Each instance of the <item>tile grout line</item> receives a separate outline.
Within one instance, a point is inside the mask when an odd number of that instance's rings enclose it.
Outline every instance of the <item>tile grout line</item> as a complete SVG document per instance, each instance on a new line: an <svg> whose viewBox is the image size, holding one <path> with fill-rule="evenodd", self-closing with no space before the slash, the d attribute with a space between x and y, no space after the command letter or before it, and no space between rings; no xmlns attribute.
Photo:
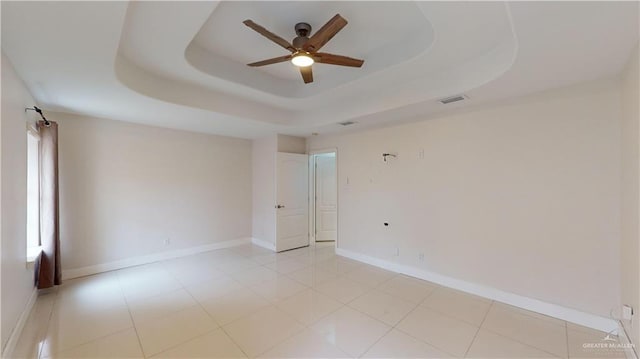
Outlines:
<svg viewBox="0 0 640 359"><path fill-rule="evenodd" d="M55 308L55 304L56 304L59 298L58 297L58 288L56 288L54 297L49 314L47 318L47 323L45 324L45 328L43 336L45 337L43 339L46 344L47 339L47 335L49 331L53 314ZM39 359L41 358L44 347L44 344L38 346L38 350L37 357Z"/></svg>
<svg viewBox="0 0 640 359"><path fill-rule="evenodd" d="M363 356L367 353L379 342L385 337L392 331L396 328L393 326L389 326L388 330L370 345L361 353L358 355L358 359L359 358Z"/></svg>
<svg viewBox="0 0 640 359"><path fill-rule="evenodd" d="M437 284L423 300L419 302L417 306L408 314L404 317L401 321L405 319L411 313L418 309L422 309L429 310L433 311L448 318L463 322L473 326L477 325L463 320L459 319L450 315L439 310L428 307L423 305L437 290L443 288ZM427 344L441 351L450 355L454 355L436 345L416 337L414 335L403 330L396 325L396 329L401 332L419 341ZM495 301L491 301L491 304L480 325L484 322L489 311L494 302ZM475 339L475 334L474 338L469 346L468 350ZM430 282L419 279L418 280L430 283ZM476 331L476 335L480 328L478 325L478 330ZM467 355L466 351L464 355ZM400 322L397 323L400 324Z"/></svg>
<svg viewBox="0 0 640 359"><path fill-rule="evenodd" d="M223 326L218 327L232 343L243 353L246 358L250 358L250 357L245 351L234 339L225 329Z"/></svg>
<svg viewBox="0 0 640 359"><path fill-rule="evenodd" d="M107 337L124 331L133 328L133 325L131 327L123 328L117 330L88 340L72 346L59 350L54 353L50 353L53 355L62 352L74 349L87 344L103 339ZM80 278L84 278L100 274L93 274L93 275L82 277ZM126 303L126 299L123 295L123 299L125 299L125 304L128 310L128 306ZM59 300L58 296L56 296L55 304ZM53 311L54 307L52 307L51 316L53 316ZM116 305L112 305L110 308L116 307ZM118 283L119 289L120 287ZM119 279L118 282L119 283ZM133 320L132 323L133 324Z"/></svg>
<svg viewBox="0 0 640 359"><path fill-rule="evenodd" d="M383 324L389 326L385 323L383 323L377 319L370 316L369 315L347 305L360 297L368 293L368 290L357 296L350 301L346 303L343 302L325 294L319 291L313 285L308 287L311 291L321 296L326 297L334 301L340 305L340 307L325 314L317 318L308 325L304 323L305 329L309 330L314 333L321 336L324 339L321 333L312 328L315 324L332 315L343 308L347 307ZM313 268L311 269L337 275L334 277L323 282L326 282L342 278L346 278L350 271L344 272L338 272L332 273L331 271L316 267L316 264L328 261L333 258L324 258L319 261L315 261L306 268ZM335 347L339 351L346 355L346 357L351 358L350 354L346 353L343 349L332 343L328 343ZM385 336L392 328L391 328L381 336L378 340ZM356 357L360 357L370 349L368 347L361 355ZM366 285L371 291L372 288ZM362 284L356 281L354 281L355 283Z"/></svg>
<svg viewBox="0 0 640 359"><path fill-rule="evenodd" d="M502 334L488 328L482 328L496 335L503 337L521 344L526 346L546 353L550 355L555 358L560 358L556 354L552 353L547 350L522 341L520 339L514 338L504 334ZM519 310L515 314L520 314L528 318L540 321L559 327L564 327L566 335L567 355L565 359L569 358L568 350L569 352L568 343L568 333L567 322L563 320L563 324L561 325L549 322L547 320L535 317L535 316L528 315L524 313L520 313L520 308L515 307ZM494 303L501 304L500 302L494 301Z"/></svg>
<svg viewBox="0 0 640 359"><path fill-rule="evenodd" d="M297 292L285 298L279 299L273 303L269 299L265 298L247 286L247 288L253 292L258 296L268 301L271 306L276 310L283 313L286 317L301 325L305 330L310 328L312 326L305 323L300 322L296 319L292 317L287 313L278 308L277 303L285 300L298 294L304 290ZM274 269L267 267L267 266L277 262L277 258L276 261L269 263L261 264L260 266L267 269L271 270L275 272L279 275L281 275L303 286L307 289L315 290L311 287L303 283L301 283L292 278L290 278L287 274L294 272L298 270L302 270L311 267L315 265L315 263L311 264L305 263L304 267L297 269L288 273L281 273ZM262 355L272 349L296 336L296 335L300 333L295 333L290 336L275 344L267 348L260 353L259 352L256 356ZM283 260L286 261L291 260L293 257L288 256ZM243 317L244 318L252 314L249 314ZM328 316L334 312L332 312L326 315ZM338 350L342 351L340 348L336 347ZM344 306L346 304L340 303ZM242 319L241 317L236 320ZM226 325L231 324L230 322ZM297 262L302 262L301 260ZM320 320L319 318L316 322ZM322 293L316 292L320 294Z"/></svg>
<svg viewBox="0 0 640 359"><path fill-rule="evenodd" d="M341 308L347 307L389 327L389 329L364 351L365 353L378 343L383 338L394 329L397 329L397 325L418 308L420 308L425 301L434 294L438 287L437 287L430 291L424 299L416 304L415 302L411 301L412 304L415 304L414 308L393 325L390 325L357 309L350 306L349 304L362 297L377 290L386 283L400 276L394 275L373 286L356 281L355 282L363 285L368 288L361 294L345 302L337 301L341 306L338 310ZM306 259L300 259L294 256L290 256L282 259L286 261L291 260L304 263L304 267L286 273L282 273L274 270L277 274L295 282L301 285L306 289L310 289L315 293L323 296L327 295L316 290L313 285L309 286L288 276L294 272L311 268L313 271L314 269L323 270L316 267L317 264L327 261L332 261L335 257L327 258L317 261ZM301 291L292 294L284 298L279 298L272 302L271 300L263 297L258 293L254 291L248 286L238 282L242 287L247 289L269 302L269 305L281 312L284 312L277 307L277 303L278 303L300 293ZM167 260L161 261L163 269L167 272L167 274L174 277L180 285L180 289L185 290L206 313L210 318L211 314L204 309L201 303L188 291L183 283L177 279L173 273L166 268L166 264ZM134 325L133 327L136 332L138 342L144 354L144 350L142 346L132 314L129 301L125 295L124 297L129 315ZM351 280L354 280L347 276L358 269L358 268L346 271L335 271L336 277L332 279L338 279L343 278ZM307 325L299 322L294 318L292 319L296 322L301 324L305 328L309 328L319 321L336 312L333 311L321 317ZM161 352L166 351L190 341L201 337L218 329L218 327L208 332L189 339L183 343L178 344ZM275 263L279 260L274 261L276 262L261 264L253 260L252 263L256 264L254 268L265 268L271 270L267 265ZM246 355L248 355L244 351L230 336L220 324L219 327L240 350ZM296 336L294 333L292 336L288 337L265 350L262 354L267 351ZM469 350L469 349L475 340L480 328L479 327L469 347L465 353L466 356ZM253 259L249 256L238 253L234 253L243 258L249 260ZM233 270L229 272L223 272L230 278L232 273L242 272L241 271ZM122 289L119 276L117 276L119 288L122 292ZM487 316L489 311L486 312L480 325L482 325ZM383 292L395 298L403 299L392 294ZM247 318L251 313L237 319ZM450 316L437 310L434 310L446 316ZM425 342L420 339L413 337L421 342ZM431 282L421 280L422 282L429 283ZM53 311L52 309L50 316L52 315ZM336 300L329 296L328 297L334 300ZM288 313L284 313L289 317ZM56 300L60 298L57 296ZM231 324L230 322L225 325ZM257 310L263 309L263 307ZM215 319L211 318L215 322ZM112 335L114 333L106 335ZM458 318L450 317L456 319ZM338 349L342 351L339 347Z"/></svg>
<svg viewBox="0 0 640 359"><path fill-rule="evenodd" d="M565 330L565 334L567 354L566 358L570 358L571 357L570 352L569 344L568 331L569 331L567 322L565 320L564 324Z"/></svg>
<svg viewBox="0 0 640 359"><path fill-rule="evenodd" d="M433 308L426 305L423 305L426 301L432 294L435 290L425 298L418 306L418 308L422 308L427 310L432 311L449 318L452 319L463 322L463 323L477 327L480 325L463 319L461 319L439 309ZM493 304L494 300L491 300L489 310ZM482 324L484 321L484 317L485 319L488 312L487 312L483 318Z"/></svg>
<svg viewBox="0 0 640 359"><path fill-rule="evenodd" d="M120 277L117 272L115 274L118 285L118 287L124 299L130 319L132 323L134 331L136 334L137 341L141 351L145 358L149 357L146 354L139 335L137 326L132 314L131 311L130 305L126 295L125 294L120 281Z"/></svg>
<svg viewBox="0 0 640 359"><path fill-rule="evenodd" d="M311 328L314 325L325 318L341 309L346 306L345 304L320 292L316 290L312 287L309 288L309 289L319 295L322 296L326 297L334 301L340 305L340 307L336 309L331 311L328 313L324 315L322 315L310 324L308 325L305 324L307 328L312 329L315 333L315 330Z"/></svg>
<svg viewBox="0 0 640 359"><path fill-rule="evenodd" d="M197 304L192 307L196 307L199 303L191 294L186 288L184 283L182 283L176 275L167 268L167 262L172 259L167 259L159 262L164 270L178 283L180 284L180 288L173 291L161 293L157 295L165 295L168 293L175 292L180 290L184 290ZM164 351L171 349L188 342L194 338L188 340L177 344L176 345L166 349ZM173 312L169 315L191 308L188 307L181 310ZM137 326L134 320L134 325L137 335ZM152 357L159 354L160 352L154 354L148 357ZM205 313L208 315L205 309ZM158 320L161 318L155 318ZM147 357L146 353L144 357ZM214 322L213 318L211 318ZM144 354L144 348L143 351ZM126 295L125 298L126 300ZM151 297L146 297L149 298ZM133 317L132 320L133 322Z"/></svg>
<svg viewBox="0 0 640 359"><path fill-rule="evenodd" d="M345 271L336 270L335 272L317 266L321 263L334 261L336 257L335 254L330 257L322 257L317 262L314 258L308 258L306 254L299 254L306 257L303 259L293 255L276 259L272 262L266 263L260 263L254 260L251 254L247 255L243 253L233 251L233 255L240 259L246 259L250 261L254 264L249 268L238 270L232 265L230 270L226 271L221 271L224 275L261 298L266 300L269 304L224 325L227 325L243 319L269 306L285 314L288 319L292 317L281 309L276 305L310 288L314 294L329 298L341 305L338 308L312 321L308 325L293 318L294 322L301 324L304 329L309 329L317 323L325 318L346 307L366 316L389 327L389 329L364 351L360 356L365 354L393 330L397 330L420 342L433 345L425 341L401 330L398 326L402 322L419 308L431 310L447 317L469 323L465 320L462 320L436 309L423 305L430 298L441 288L437 285L422 299L416 303L412 301L409 301L414 305L413 309L408 312L398 321L394 325L390 325L350 305L356 300L376 291L379 291L382 286L396 278L403 277L400 275L394 275L373 286L356 281L350 278L349 274L359 269L357 268ZM294 293L283 298L276 298L276 300L272 301L264 297L255 291L249 286L239 282L232 277L232 274L241 272L251 268L259 269L257 268L267 269L275 272L279 278L281 276L303 286L305 289ZM309 269L313 271L317 270L333 274L336 276L326 281L327 282L332 280L347 279L362 285L367 288L364 292L345 302L340 301L317 290L316 284L313 280L310 286L289 276L293 273ZM498 303L492 300L490 305L478 327L472 340L464 353L464 358L468 355L471 348L476 341L480 330L483 329L502 337L514 341L531 348L537 349L554 356L553 354L529 344L522 342L518 340L483 327L484 324L492 308ZM209 317L216 323L218 323L203 306L201 302L195 298L182 281L178 280L175 274L167 268L167 263L171 260L164 260L159 262L161 263L161 268L169 276L174 278L180 285L178 290L184 290ZM136 323L133 318L129 299L124 294L124 292L118 271L114 271L116 276L116 282L123 296L142 353L147 357L144 352ZM227 337L242 353L248 357L248 355L235 341L227 332L222 325L218 324L218 328L212 330L189 339L164 350L154 355L167 351L220 329L224 332ZM280 261L295 261L304 264L304 266L293 271L282 273L268 267L267 265L273 266ZM46 322L44 334L45 341L52 324L52 318L59 302L60 304L62 299L57 290ZM565 332L566 358L570 358L569 347L568 326L566 321L563 321L562 326ZM62 350L57 351L59 352L66 351L123 331L131 328L126 328L69 348ZM296 333L286 338L263 351L260 355L289 340L300 333ZM37 357L41 358L44 351L44 344L38 347ZM544 319L525 313L518 313L534 319L541 320ZM392 293L380 291L398 299L405 299ZM421 282L432 284L431 282L416 278ZM164 295L167 293L161 293L157 295ZM343 350L335 346L339 351Z"/></svg>
<svg viewBox="0 0 640 359"><path fill-rule="evenodd" d="M185 290L196 302L198 306L200 306L203 311L218 325L218 328L191 339L183 343L181 343L171 348L168 348L166 351L193 340L204 336L215 331L216 330L220 329L239 350L244 354L247 359L249 356L244 350L229 334L222 325L215 320L212 316L196 298L187 290ZM227 325L231 323L225 324Z"/></svg>
<svg viewBox="0 0 640 359"><path fill-rule="evenodd" d="M219 327L210 331L189 339L183 342L177 343L176 345L172 346L152 355L148 356L144 353L144 349L142 346L141 341L139 337L135 320L134 321L132 316L132 321L134 325L134 329L138 338L143 354L145 358L152 357L161 353L177 347L190 341L205 335L214 331L221 327L210 315L201 305L199 301L188 291L185 284L180 281L179 278L166 267L166 262L172 259L166 259L158 262L167 273L169 275L174 279L180 284L180 288L150 296L137 299L147 299L152 297L164 295L182 290L188 294L192 298L196 304L187 307L177 311L174 311L168 315L174 314L193 307L200 306L203 310ZM157 317L159 318L150 319L149 321L159 320L163 318ZM128 308L129 306L129 302L125 295L125 300L127 303Z"/></svg>
<svg viewBox="0 0 640 359"><path fill-rule="evenodd" d="M439 346L426 341L422 339L417 337L410 333L405 331L397 325L393 327L400 332L422 343L428 344L428 345L433 347L445 353L454 357L456 357L456 356L443 349ZM420 308L420 305L418 305L401 320L398 324L399 324L405 319L412 313L416 310Z"/></svg>
<svg viewBox="0 0 640 359"><path fill-rule="evenodd" d="M129 301L123 290L118 272L128 268L124 268L107 272L114 276L119 289L123 297L125 305L132 323L131 327L124 328L89 340L57 351L51 355L73 349L103 339L107 337L133 328L136 334L140 348L144 357L148 357L145 353L138 333L136 325L130 310ZM168 259L133 267L141 267L155 264L159 264L166 273L168 275L172 277L180 284L179 288L171 291L177 291L181 289L185 290L189 295L193 297L184 286L182 282L177 279L173 273L166 269L165 262L172 259ZM60 287L55 288L55 297L47 322L47 329L44 334L46 338L57 303L61 300L59 293ZM43 345L38 350L38 359L42 359L43 351ZM139 299L162 295L166 294L168 292L163 292L155 295L140 297ZM86 280L91 280L85 278L99 275L102 273L98 273L83 277ZM209 312L204 311L209 315ZM185 343L181 343L177 345L184 344ZM200 304L197 300L196 303ZM73 281L74 279L69 280Z"/></svg>
<svg viewBox="0 0 640 359"><path fill-rule="evenodd" d="M465 358L466 358L470 349L473 345L476 340L478 334L482 327L482 326L488 315L495 302L495 301L492 300L490 305L485 314L482 320L478 326L478 328L475 333L473 338L469 344L463 356Z"/></svg>
<svg viewBox="0 0 640 359"><path fill-rule="evenodd" d="M384 324L389 326L389 329L364 351L360 356L361 357L367 353L377 344L392 331L395 330L400 330L396 328L398 324L402 322L405 318L417 308L418 308L420 304L413 303L411 304L415 304L415 306L393 325L389 325L385 322ZM395 278L395 276L386 281L385 282L380 284L380 286L394 278ZM353 309L355 310L360 311L354 308ZM365 314L366 316L366 313L362 313Z"/></svg>
<svg viewBox="0 0 640 359"><path fill-rule="evenodd" d="M286 274L276 272L304 286L308 289L319 295L324 296L340 304L341 307L326 314L308 324L299 321L295 318L293 318L287 313L278 308L277 305L273 304L275 309L281 311L288 317L297 323L301 324L304 330L309 330L316 334L323 335L312 328L312 326L323 319L331 315L341 309L348 306L347 304L326 295L318 291L312 286L308 286L304 283L302 283L288 276L290 273L310 268L315 268L316 264L330 259L326 258L318 262L314 261L310 264L306 262L304 267ZM263 354L296 336L298 334L293 334L293 335L274 345L257 355ZM337 350L347 355L350 355L337 346L333 345ZM336 273L336 279L346 275L346 273ZM299 292L278 301L278 303L300 293ZM270 269L265 264L263 267ZM293 257L287 257L287 261ZM268 264L275 263L273 262Z"/></svg>
<svg viewBox="0 0 640 359"><path fill-rule="evenodd" d="M404 316L394 325L390 325L368 314L348 305L358 298L372 292L378 288L383 284L398 276L394 276L388 280L383 282L375 287L370 287L369 290L360 296L344 304L344 306L357 311L362 314L383 324L390 327L390 329L370 346L367 349L363 354L367 352L384 337L393 330L395 329L421 342L429 345L440 350L445 353L450 354L446 351L430 343L426 342L419 338L417 338L410 334L403 331L396 326L402 322L402 321L418 308L421 308L422 304L438 289L438 287L434 288L423 300L417 303L412 302L412 304L415 304L414 308L410 311ZM460 319L455 318L435 310L435 311L439 313L447 316L454 319L458 320ZM341 274L346 277L349 272ZM395 298L403 299L404 298L394 297Z"/></svg>
<svg viewBox="0 0 640 359"><path fill-rule="evenodd" d="M515 306L502 302L496 301L499 305L508 307L509 308L524 316L556 325L557 326L567 326L567 321L554 317L549 316L544 314L529 310ZM558 325L557 321L563 322ZM597 330L593 329L589 328L591 330Z"/></svg>
<svg viewBox="0 0 640 359"><path fill-rule="evenodd" d="M190 339L184 342L175 345L162 351L163 352L177 347L195 339L206 335L218 329L222 330L222 331L245 356L247 359L249 356L242 348L226 331L223 326L215 320L202 304L202 303L195 298L192 293L189 292L184 286L182 287L189 296L197 303L196 306L199 306L207 315L212 321L218 325L218 327L208 332ZM244 284L240 283L236 281L232 278L230 273L225 272L219 269L216 269L222 272L232 280L240 285L245 288ZM177 281L182 285L183 282ZM158 355L159 353L154 354Z"/></svg>
<svg viewBox="0 0 640 359"><path fill-rule="evenodd" d="M493 330L486 328L480 328L502 338L518 343L524 346L544 352L550 355L550 357L555 358L553 359L560 358L558 356L543 349L523 342L517 339L512 338L503 334L496 332ZM567 359L566 357L563 359Z"/></svg>
<svg viewBox="0 0 640 359"><path fill-rule="evenodd" d="M129 316L132 322L132 327L127 328L101 336L68 348L58 351L60 352L73 349L104 338L117 333L133 328L136 334L140 348L144 356L147 357L144 351L131 311L129 300L125 294L121 284L120 276L118 275L119 269L111 272L115 277L116 282L125 302ZM200 305L210 318L212 316L202 306L200 302L196 299L193 296L185 287L183 283L170 271L166 267L166 263L168 260L157 261L151 264L159 264L162 269L166 272L166 274L172 277L181 285L176 289L172 291L184 290L192 297L197 304L193 306ZM275 305L269 300L263 297L258 293L252 290L247 286L239 282L235 281L244 288L250 290L251 292L264 299L271 305ZM56 296L53 303L49 318L49 323L56 304L60 298L58 295L58 291L56 289ZM261 308L233 321L234 322L256 312L264 307ZM143 298L148 298L163 295L167 293L160 293L152 296L140 297ZM225 332L225 334L231 338L225 330L212 318L212 320L218 324L221 329ZM185 343L193 339L193 338L176 345L177 346ZM231 273L223 272L233 280L231 277ZM258 264L256 267L262 266L266 268L265 265ZM234 253L243 258L245 257L240 254ZM40 348L39 353L39 358L42 354ZM280 275L285 275L276 271L274 271ZM243 353L245 352L238 346ZM290 260L290 257L286 258ZM233 323L231 322L226 325ZM169 348L165 350L171 349Z"/></svg>
<svg viewBox="0 0 640 359"><path fill-rule="evenodd" d="M267 298L264 297L251 288L250 286L239 283L244 287L252 292L259 297L269 302L269 306L271 306L276 310L283 313L286 317L299 324L305 329L309 329L311 326L300 322L297 319L293 318L287 313L278 308L277 303L287 299L298 294L303 291L295 293L284 298L280 298L273 302ZM309 289L313 290L313 288L297 281L287 275L289 273L281 273L274 269L267 267L267 266L277 262L277 258L274 262L266 263L262 264L258 263L258 266L275 272L276 273L305 287L304 290ZM276 343L257 354L258 356L267 352L272 349L296 336L297 332L277 343ZM235 322L245 318L268 306L265 306L243 316L225 325L229 325ZM222 325L221 328L225 333L240 349L248 358L249 356L233 339L226 331ZM302 270L314 266L311 264L303 263L306 265L298 270ZM290 260L293 258L288 256L284 261ZM247 257L248 259L252 259Z"/></svg>

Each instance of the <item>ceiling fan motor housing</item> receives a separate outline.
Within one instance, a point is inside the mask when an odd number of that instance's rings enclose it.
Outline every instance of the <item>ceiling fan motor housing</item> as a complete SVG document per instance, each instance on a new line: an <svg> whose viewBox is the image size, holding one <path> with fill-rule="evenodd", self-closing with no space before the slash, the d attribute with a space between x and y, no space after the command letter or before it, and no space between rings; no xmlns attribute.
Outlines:
<svg viewBox="0 0 640 359"><path fill-rule="evenodd" d="M302 23L297 23L295 26L295 31L298 36L307 37L308 37L311 31L311 27L308 23L300 22Z"/></svg>
<svg viewBox="0 0 640 359"><path fill-rule="evenodd" d="M292 45L297 49L301 49L304 44L309 40L307 37L297 36L299 37L294 38L292 42Z"/></svg>
<svg viewBox="0 0 640 359"><path fill-rule="evenodd" d="M308 37L311 31L311 26L307 23L301 22L303 23L297 23L295 26L295 31L298 36L294 38L292 44L295 48L300 49L309 39Z"/></svg>

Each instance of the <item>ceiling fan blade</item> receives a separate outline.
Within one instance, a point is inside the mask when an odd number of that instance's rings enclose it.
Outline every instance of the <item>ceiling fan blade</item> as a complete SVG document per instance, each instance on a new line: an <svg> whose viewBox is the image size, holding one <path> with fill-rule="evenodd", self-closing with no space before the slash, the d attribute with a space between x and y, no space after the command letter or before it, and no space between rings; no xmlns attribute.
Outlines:
<svg viewBox="0 0 640 359"><path fill-rule="evenodd" d="M338 14L337 14L332 18L323 26L316 32L311 37L303 46L303 50L312 52L317 51L339 32L343 28L347 25L347 21Z"/></svg>
<svg viewBox="0 0 640 359"><path fill-rule="evenodd" d="M248 64L247 65L252 67L256 67L273 64L287 61L291 59L292 55L284 55L286 56L277 57L260 61Z"/></svg>
<svg viewBox="0 0 640 359"><path fill-rule="evenodd" d="M355 67L360 67L364 64L364 60L352 58L344 56L327 53L313 53L314 61L320 63L336 65Z"/></svg>
<svg viewBox="0 0 640 359"><path fill-rule="evenodd" d="M306 67L300 67L300 71L305 84L313 82L312 66L308 66Z"/></svg>
<svg viewBox="0 0 640 359"><path fill-rule="evenodd" d="M292 52L297 51L288 41L271 32L260 25L257 24L251 20L246 20L242 22L247 26L279 45L288 50Z"/></svg>

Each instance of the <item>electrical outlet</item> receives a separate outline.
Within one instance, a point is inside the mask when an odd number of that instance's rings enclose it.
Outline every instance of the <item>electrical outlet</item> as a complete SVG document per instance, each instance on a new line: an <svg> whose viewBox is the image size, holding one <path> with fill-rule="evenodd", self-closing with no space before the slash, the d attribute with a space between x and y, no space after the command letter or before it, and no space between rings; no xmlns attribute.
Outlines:
<svg viewBox="0 0 640 359"><path fill-rule="evenodd" d="M170 238L166 238L164 241L164 246L168 246L172 243L171 242Z"/></svg>
<svg viewBox="0 0 640 359"><path fill-rule="evenodd" d="M418 259L420 262L424 262L424 253L419 253L418 258Z"/></svg>
<svg viewBox="0 0 640 359"><path fill-rule="evenodd" d="M632 307L628 305L623 305L622 316L623 319L626 320L630 321L631 320L633 315L634 315L634 312Z"/></svg>
<svg viewBox="0 0 640 359"><path fill-rule="evenodd" d="M400 252L399 247L395 247L395 251L394 254L396 257L399 256Z"/></svg>
<svg viewBox="0 0 640 359"><path fill-rule="evenodd" d="M418 156L419 159L424 159L424 157L425 153L423 148L421 149L420 150Z"/></svg>

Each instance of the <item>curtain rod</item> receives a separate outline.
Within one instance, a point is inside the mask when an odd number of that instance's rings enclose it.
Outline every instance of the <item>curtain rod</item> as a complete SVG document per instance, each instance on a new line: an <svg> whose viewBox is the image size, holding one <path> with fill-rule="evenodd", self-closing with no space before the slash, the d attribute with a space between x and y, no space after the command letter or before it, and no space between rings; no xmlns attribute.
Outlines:
<svg viewBox="0 0 640 359"><path fill-rule="evenodd" d="M51 123L47 120L43 114L41 109L36 106L32 107L34 108L25 108L25 113L27 110L31 110L34 111L40 115L43 120L46 127L50 127L51 125Z"/></svg>

